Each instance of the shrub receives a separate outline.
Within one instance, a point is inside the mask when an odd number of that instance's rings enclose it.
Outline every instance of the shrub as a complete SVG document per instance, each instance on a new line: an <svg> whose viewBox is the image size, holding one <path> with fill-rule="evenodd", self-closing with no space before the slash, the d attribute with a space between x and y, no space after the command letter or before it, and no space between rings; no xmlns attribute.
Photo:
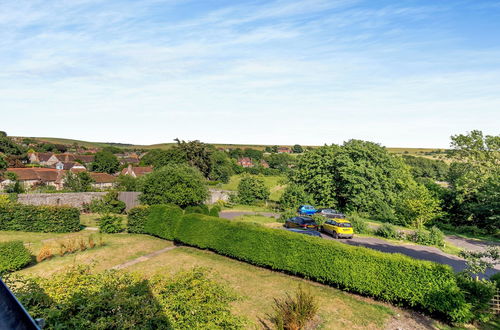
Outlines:
<svg viewBox="0 0 500 330"><path fill-rule="evenodd" d="M279 204L282 210L291 209L296 209L299 205L308 204L313 204L313 200L312 196L305 192L304 187L296 184L292 183L288 184L279 200Z"/></svg>
<svg viewBox="0 0 500 330"><path fill-rule="evenodd" d="M258 202L262 202L268 199L270 194L269 189L265 186L264 181L260 178L253 176L248 175L243 177L238 185L238 199L241 204L251 205Z"/></svg>
<svg viewBox="0 0 500 330"><path fill-rule="evenodd" d="M362 234L367 232L368 234L369 230L368 226L366 222L362 217L357 214L352 214L347 217L347 218L351 223L353 227L354 233Z"/></svg>
<svg viewBox="0 0 500 330"><path fill-rule="evenodd" d="M144 233L144 226L150 211L150 207L142 205L133 208L128 211L128 216L127 231L130 233Z"/></svg>
<svg viewBox="0 0 500 330"><path fill-rule="evenodd" d="M279 220L279 222L285 223L286 220L293 217L297 216L297 211L290 209L281 212L280 216L278 220Z"/></svg>
<svg viewBox="0 0 500 330"><path fill-rule="evenodd" d="M16 204L0 206L0 230L24 231L33 232L72 232L80 230L80 213L78 209L73 207L53 206L40 206Z"/></svg>
<svg viewBox="0 0 500 330"><path fill-rule="evenodd" d="M318 304L314 296L310 292L304 291L300 285L294 296L291 296L287 293L285 297L281 299L275 298L274 301L274 314L270 316L270 320L276 329L303 329L308 325L306 324L314 319L318 311Z"/></svg>
<svg viewBox="0 0 500 330"><path fill-rule="evenodd" d="M166 313L174 329L238 329L243 327L243 319L232 314L230 307L230 303L236 300L236 295L214 280L210 278L207 270L202 268L195 268L190 271L184 271L177 274L170 278L160 280L155 285L159 303L163 306Z"/></svg>
<svg viewBox="0 0 500 330"><path fill-rule="evenodd" d="M490 303L497 290L495 283L485 280L476 280L464 273L457 274L457 284L465 294L466 301L471 304L472 308L471 310L474 315L474 319L484 322L488 321L492 317Z"/></svg>
<svg viewBox="0 0 500 330"><path fill-rule="evenodd" d="M99 220L99 228L101 233L105 233L109 234L123 232L124 228L122 224L122 219L120 216L110 215L103 215Z"/></svg>
<svg viewBox="0 0 500 330"><path fill-rule="evenodd" d="M385 238L392 239L397 239L399 238L399 234L395 227L391 224L387 223L385 223L379 227L375 232L375 235Z"/></svg>
<svg viewBox="0 0 500 330"><path fill-rule="evenodd" d="M210 212L207 206L205 205L198 205L196 206L188 206L184 211L185 214L188 214L193 213L209 215L209 211Z"/></svg>
<svg viewBox="0 0 500 330"><path fill-rule="evenodd" d="M129 273L114 271L106 271L102 273L92 274L89 269L80 267L71 269L63 273L54 275L49 278L27 278L11 279L14 293L33 318L43 318L46 322L48 329L171 329L170 325L166 316L164 316L161 307L152 294L149 282Z"/></svg>
<svg viewBox="0 0 500 330"><path fill-rule="evenodd" d="M200 172L196 168L180 164L170 164L149 174L145 177L140 198L143 203L151 205L156 204L165 204L172 203L184 207L192 205L201 205L208 197L208 190L204 183L205 180Z"/></svg>
<svg viewBox="0 0 500 330"><path fill-rule="evenodd" d="M416 243L424 245L429 245L444 246L444 234L436 227L432 227L429 232L419 229L414 232L408 236L408 239Z"/></svg>
<svg viewBox="0 0 500 330"><path fill-rule="evenodd" d="M495 283L496 283L497 288L500 289L500 272L498 273L497 273L491 276L490 279L492 281Z"/></svg>
<svg viewBox="0 0 500 330"><path fill-rule="evenodd" d="M25 247L22 241L10 241L8 242L0 242L0 274L7 272L15 271L23 268L30 263L32 259L30 251Z"/></svg>
<svg viewBox="0 0 500 330"><path fill-rule="evenodd" d="M52 258L53 254L52 253L52 249L50 246L46 245L44 245L40 250L36 258L36 260L38 263L44 261L44 260Z"/></svg>
<svg viewBox="0 0 500 330"><path fill-rule="evenodd" d="M213 205L209 212L209 214L210 216L219 217L219 214L221 210L221 207L217 205Z"/></svg>
<svg viewBox="0 0 500 330"><path fill-rule="evenodd" d="M126 208L126 204L122 201L118 200L118 191L110 191L101 199L93 199L89 206L90 211L96 213L109 213L122 214Z"/></svg>
<svg viewBox="0 0 500 330"><path fill-rule="evenodd" d="M150 234L201 248L208 248L221 254L254 264L303 276L350 291L397 303L420 308L432 313L444 315L454 321L468 321L472 315L457 284L453 271L449 266L415 259L397 254L388 254L361 247L356 247L329 240L321 240L303 235L296 235L287 231L267 228L258 225L231 221L198 214L188 214L183 216L180 209L167 206L155 206L148 217L145 227L145 232ZM284 258L284 251L294 251L288 254Z"/></svg>

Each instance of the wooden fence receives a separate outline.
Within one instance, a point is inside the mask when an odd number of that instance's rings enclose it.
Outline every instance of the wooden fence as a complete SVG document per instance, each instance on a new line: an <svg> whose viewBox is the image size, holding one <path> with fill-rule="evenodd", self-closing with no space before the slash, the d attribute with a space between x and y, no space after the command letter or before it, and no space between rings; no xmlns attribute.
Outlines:
<svg viewBox="0 0 500 330"><path fill-rule="evenodd" d="M500 290L497 290L497 294L495 295L491 301L490 306L491 304L491 308L494 314L500 314Z"/></svg>

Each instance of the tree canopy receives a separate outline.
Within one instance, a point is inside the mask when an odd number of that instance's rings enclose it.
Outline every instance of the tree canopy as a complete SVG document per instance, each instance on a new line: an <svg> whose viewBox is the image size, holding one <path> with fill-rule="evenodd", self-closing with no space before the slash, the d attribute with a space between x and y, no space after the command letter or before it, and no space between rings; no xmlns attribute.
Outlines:
<svg viewBox="0 0 500 330"><path fill-rule="evenodd" d="M172 203L184 207L202 204L208 197L208 190L203 182L205 181L199 170L191 166L183 164L170 164L162 168L151 173L146 176L142 185L142 193L139 197L143 203L151 205L156 204L165 204Z"/></svg>
<svg viewBox="0 0 500 330"><path fill-rule="evenodd" d="M101 172L105 173L112 174L116 173L119 169L120 163L117 157L112 153L108 151L100 151L95 154L94 162L90 165L93 172Z"/></svg>

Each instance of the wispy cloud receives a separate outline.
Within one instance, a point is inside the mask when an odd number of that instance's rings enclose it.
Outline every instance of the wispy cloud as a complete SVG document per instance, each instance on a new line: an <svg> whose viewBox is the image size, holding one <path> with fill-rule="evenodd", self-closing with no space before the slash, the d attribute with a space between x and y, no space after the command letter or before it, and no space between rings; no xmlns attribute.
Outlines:
<svg viewBox="0 0 500 330"><path fill-rule="evenodd" d="M215 142L293 143L318 144L337 142L353 137L369 139L389 145L446 146L449 134L475 128L493 131L498 127L500 72L498 38L489 30L466 34L456 22L458 16L486 15L483 8L474 8L475 2L462 2L466 13L455 5L417 1L383 4L366 1L294 1L290 0L236 2L202 1L100 1L96 0L48 1L0 1L0 111L3 119L1 127L11 134L34 135L63 135L76 138L150 143L168 141L175 137L197 138ZM492 6L488 18L499 14Z"/></svg>

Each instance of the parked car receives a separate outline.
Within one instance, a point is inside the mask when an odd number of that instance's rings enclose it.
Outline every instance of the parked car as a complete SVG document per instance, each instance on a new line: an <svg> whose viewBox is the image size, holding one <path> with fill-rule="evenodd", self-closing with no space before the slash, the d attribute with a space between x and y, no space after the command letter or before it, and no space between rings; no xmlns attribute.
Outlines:
<svg viewBox="0 0 500 330"><path fill-rule="evenodd" d="M316 209L313 206L309 205L301 205L297 210L298 213L302 215L312 215L316 213Z"/></svg>
<svg viewBox="0 0 500 330"><path fill-rule="evenodd" d="M288 228L292 228L311 229L318 230L318 226L316 222L310 217L306 216L296 216L298 217L293 217L286 220L285 223L285 227Z"/></svg>
<svg viewBox="0 0 500 330"><path fill-rule="evenodd" d="M321 237L321 235L318 231L314 230L308 230L292 228L287 228L288 231L296 233L303 234L316 237Z"/></svg>
<svg viewBox="0 0 500 330"><path fill-rule="evenodd" d="M332 218L345 219L345 215L342 213L334 209L330 208L321 208L317 210L316 214L318 214L328 218Z"/></svg>
<svg viewBox="0 0 500 330"><path fill-rule="evenodd" d="M351 223L347 220L343 219L328 219L323 225L321 229L323 231L330 234L335 238L352 238L354 234L353 228Z"/></svg>

